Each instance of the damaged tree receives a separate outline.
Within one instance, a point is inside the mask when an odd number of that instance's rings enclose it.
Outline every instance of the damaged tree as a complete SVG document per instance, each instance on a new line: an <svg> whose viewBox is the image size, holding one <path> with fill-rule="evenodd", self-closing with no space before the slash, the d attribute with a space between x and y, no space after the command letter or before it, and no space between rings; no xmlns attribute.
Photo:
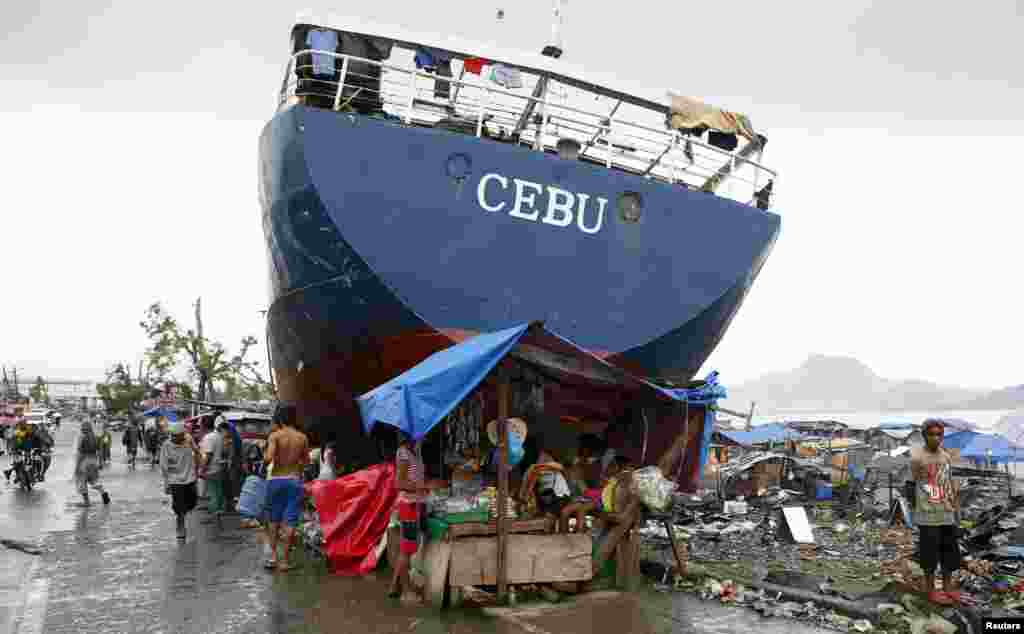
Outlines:
<svg viewBox="0 0 1024 634"><path fill-rule="evenodd" d="M149 365L165 375L178 366L182 356L186 359L189 373L197 383L196 397L201 401L206 401L217 383L224 385L237 394L237 386L243 386L251 396L268 396L272 394L271 386L259 371L259 362L245 359L257 341L253 336L242 337L238 354L231 356L223 344L209 339L204 335L201 311L201 297L194 303L196 324L194 329L182 330L175 318L166 312L159 302L151 305L146 312L146 320L139 323L152 343L146 354Z"/></svg>

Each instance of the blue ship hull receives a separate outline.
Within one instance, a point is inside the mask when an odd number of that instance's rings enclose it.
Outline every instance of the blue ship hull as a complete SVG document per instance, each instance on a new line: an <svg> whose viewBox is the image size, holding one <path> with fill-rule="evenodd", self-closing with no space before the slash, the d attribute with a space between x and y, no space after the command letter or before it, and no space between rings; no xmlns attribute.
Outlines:
<svg viewBox="0 0 1024 634"><path fill-rule="evenodd" d="M492 331L526 321L543 320L549 328L619 364L650 376L687 380L693 376L719 342L771 250L781 226L777 215L712 195L507 144L443 130L411 127L389 120L295 106L276 114L260 138L260 193L273 299L268 318L268 340L281 398L297 402L305 417L332 419L355 416L352 399L449 344L454 331ZM626 222L618 207L621 192L638 192L644 201L639 221Z"/></svg>

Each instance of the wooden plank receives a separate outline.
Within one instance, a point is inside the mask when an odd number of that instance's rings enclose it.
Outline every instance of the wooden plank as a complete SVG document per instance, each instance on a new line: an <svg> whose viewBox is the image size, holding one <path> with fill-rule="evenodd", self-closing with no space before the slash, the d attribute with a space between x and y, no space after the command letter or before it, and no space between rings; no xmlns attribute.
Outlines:
<svg viewBox="0 0 1024 634"><path fill-rule="evenodd" d="M424 561L425 581L425 593L432 607L439 609L443 608L443 604L448 577L449 566L452 547L450 542L429 542L425 549Z"/></svg>
<svg viewBox="0 0 1024 634"><path fill-rule="evenodd" d="M447 533L449 539L454 539L472 536L488 536L497 535L497 522L488 523L462 523L449 525ZM546 517L528 520L514 520L507 523L509 533L553 532L556 522L553 518Z"/></svg>
<svg viewBox="0 0 1024 634"><path fill-rule="evenodd" d="M400 551L400 537L401 533L399 527L390 527L387 532L388 536L387 551L388 567L394 570Z"/></svg>
<svg viewBox="0 0 1024 634"><path fill-rule="evenodd" d="M496 577L497 593L498 604L505 604L507 595L507 564L508 556L507 507L509 479L508 468L508 453L507 420L510 403L510 386L508 373L504 366L499 366L500 380L498 391L498 417L497 428L499 460L498 464L497 527Z"/></svg>
<svg viewBox="0 0 1024 634"><path fill-rule="evenodd" d="M518 535L508 535L507 582L511 584L532 583L546 583L560 581L589 581L592 577L592 541L589 535L569 534L539 535ZM465 538L452 543L449 583L454 586L475 585L497 585L497 538Z"/></svg>

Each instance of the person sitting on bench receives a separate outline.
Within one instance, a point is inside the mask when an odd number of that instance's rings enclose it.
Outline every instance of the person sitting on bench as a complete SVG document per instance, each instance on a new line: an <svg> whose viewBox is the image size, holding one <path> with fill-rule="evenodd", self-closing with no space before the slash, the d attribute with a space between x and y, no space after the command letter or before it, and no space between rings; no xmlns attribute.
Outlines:
<svg viewBox="0 0 1024 634"><path fill-rule="evenodd" d="M523 479L520 489L520 500L524 503L528 513L533 516L546 515L561 518L562 511L572 498L564 467L543 446L542 441L538 437L537 442L539 454L536 463L531 466Z"/></svg>

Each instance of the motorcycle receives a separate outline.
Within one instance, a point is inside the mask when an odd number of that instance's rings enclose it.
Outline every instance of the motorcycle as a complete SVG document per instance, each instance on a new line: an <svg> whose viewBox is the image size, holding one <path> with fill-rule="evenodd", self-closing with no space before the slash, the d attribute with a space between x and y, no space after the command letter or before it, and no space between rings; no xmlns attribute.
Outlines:
<svg viewBox="0 0 1024 634"><path fill-rule="evenodd" d="M19 485L26 491L30 491L35 484L43 480L44 467L45 466L43 452L39 450L33 450L30 452L20 451L15 454L12 466L15 477L15 486Z"/></svg>

